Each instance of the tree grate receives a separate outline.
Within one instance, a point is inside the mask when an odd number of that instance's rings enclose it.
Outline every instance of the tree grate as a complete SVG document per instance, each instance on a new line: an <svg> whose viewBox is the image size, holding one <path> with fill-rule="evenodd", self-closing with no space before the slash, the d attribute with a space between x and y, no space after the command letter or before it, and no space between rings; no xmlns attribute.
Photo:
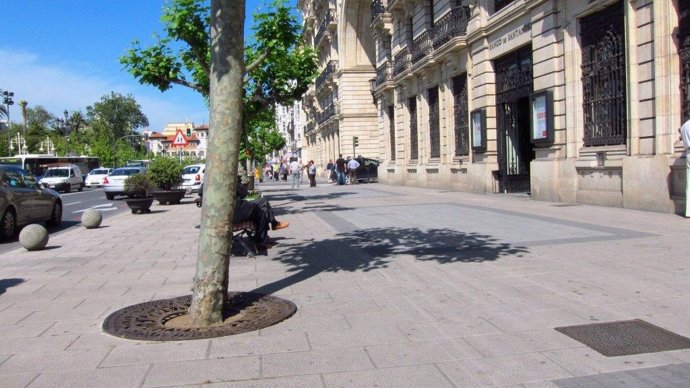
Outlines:
<svg viewBox="0 0 690 388"><path fill-rule="evenodd" d="M274 325L292 316L296 312L297 308L293 302L273 296L256 293L244 292L229 292L224 314L226 318L223 324L206 327L189 327L179 328L166 325L171 320L188 314L192 299L191 295L142 303L126 307L110 314L103 323L103 331L117 337L134 340L157 341L177 341L212 338L238 334L257 330Z"/></svg>

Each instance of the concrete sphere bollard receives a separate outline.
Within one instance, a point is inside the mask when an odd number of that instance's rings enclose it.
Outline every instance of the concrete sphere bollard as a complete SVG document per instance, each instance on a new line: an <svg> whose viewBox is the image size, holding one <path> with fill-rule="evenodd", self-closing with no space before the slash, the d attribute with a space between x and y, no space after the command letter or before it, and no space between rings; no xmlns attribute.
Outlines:
<svg viewBox="0 0 690 388"><path fill-rule="evenodd" d="M102 221L102 216L101 212L93 209L88 209L82 214L81 218L81 222L83 226L87 229L98 228Z"/></svg>
<svg viewBox="0 0 690 388"><path fill-rule="evenodd" d="M22 247L29 251L41 250L47 245L49 238L48 231L44 226L37 224L31 224L24 227L21 231L19 235L19 241Z"/></svg>

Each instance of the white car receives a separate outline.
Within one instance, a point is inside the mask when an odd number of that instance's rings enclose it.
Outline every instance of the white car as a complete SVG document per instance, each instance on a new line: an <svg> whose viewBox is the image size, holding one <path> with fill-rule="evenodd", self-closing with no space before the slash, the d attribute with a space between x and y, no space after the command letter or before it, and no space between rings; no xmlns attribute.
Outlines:
<svg viewBox="0 0 690 388"><path fill-rule="evenodd" d="M116 195L130 196L124 189L124 182L129 176L144 172L147 170L142 167L120 167L112 170L108 176L103 179L103 187L107 200L113 200Z"/></svg>
<svg viewBox="0 0 690 388"><path fill-rule="evenodd" d="M62 165L48 168L43 175L39 183L44 187L53 189L57 191L63 191L69 193L73 188L81 192L84 186L83 177L80 168L76 165Z"/></svg>
<svg viewBox="0 0 690 388"><path fill-rule="evenodd" d="M182 175L183 181L179 188L187 189L187 192L199 192L199 190L204 181L205 164L197 164L193 165L189 165L185 167Z"/></svg>
<svg viewBox="0 0 690 388"><path fill-rule="evenodd" d="M97 168L90 171L87 175L85 181L85 185L88 187L99 187L103 185L103 179L110 173L112 169L108 168Z"/></svg>

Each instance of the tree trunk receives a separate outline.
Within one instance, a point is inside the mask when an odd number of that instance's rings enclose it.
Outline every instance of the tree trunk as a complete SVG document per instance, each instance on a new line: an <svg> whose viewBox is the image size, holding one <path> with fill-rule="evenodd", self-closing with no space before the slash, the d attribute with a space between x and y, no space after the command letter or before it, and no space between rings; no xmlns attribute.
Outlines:
<svg viewBox="0 0 690 388"><path fill-rule="evenodd" d="M204 192L198 255L190 313L193 324L197 326L206 326L222 322L223 318L223 307L227 299L229 258L232 236L232 226L237 178L240 138L242 126L244 56L244 38L245 0L211 0L211 45L210 106L209 146L206 160L207 172L205 177Z"/></svg>

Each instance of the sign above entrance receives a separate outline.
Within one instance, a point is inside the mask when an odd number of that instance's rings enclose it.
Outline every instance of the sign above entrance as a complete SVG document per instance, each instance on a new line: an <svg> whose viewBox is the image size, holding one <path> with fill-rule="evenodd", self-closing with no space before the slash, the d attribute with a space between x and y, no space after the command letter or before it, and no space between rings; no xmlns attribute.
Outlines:
<svg viewBox="0 0 690 388"><path fill-rule="evenodd" d="M492 56L506 52L507 52L526 43L528 43L531 38L531 23L527 22L507 32L503 35L489 42L489 51Z"/></svg>
<svg viewBox="0 0 690 388"><path fill-rule="evenodd" d="M179 129L178 128L174 139L172 143L173 146L185 146L189 143L188 142L183 133L182 130Z"/></svg>

